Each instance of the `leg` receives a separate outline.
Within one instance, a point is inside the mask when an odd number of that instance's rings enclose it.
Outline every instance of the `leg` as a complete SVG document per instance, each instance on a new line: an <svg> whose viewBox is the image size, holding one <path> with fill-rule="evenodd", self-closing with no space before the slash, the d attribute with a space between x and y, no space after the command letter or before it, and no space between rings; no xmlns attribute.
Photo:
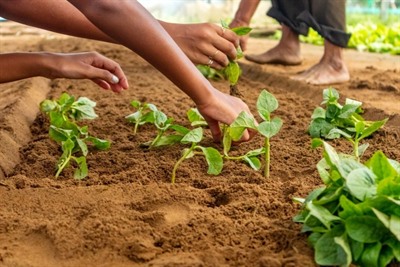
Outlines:
<svg viewBox="0 0 400 267"><path fill-rule="evenodd" d="M300 48L299 35L293 31L286 25L282 25L282 37L277 45L273 48L261 54L255 55L246 55L245 58L250 61L261 64L275 64L292 65L296 65L301 64L302 59L300 55Z"/></svg>
<svg viewBox="0 0 400 267"><path fill-rule="evenodd" d="M317 85L330 84L334 84L346 82L350 79L350 76L347 68L343 60L342 48L333 44L327 40L325 40L324 49L324 53L319 63L318 63L298 76L293 77L293 79L306 81L308 83Z"/></svg>
<svg viewBox="0 0 400 267"><path fill-rule="evenodd" d="M343 47L346 47L350 36L345 33L345 0L339 0L317 1L311 1L311 7L309 15L304 16L305 12L300 16L305 22L316 30L325 38L324 53L319 63L318 63L299 75L293 78L297 80L303 80L312 84L327 84L342 83L348 81L350 78L349 73L343 59L342 53Z"/></svg>

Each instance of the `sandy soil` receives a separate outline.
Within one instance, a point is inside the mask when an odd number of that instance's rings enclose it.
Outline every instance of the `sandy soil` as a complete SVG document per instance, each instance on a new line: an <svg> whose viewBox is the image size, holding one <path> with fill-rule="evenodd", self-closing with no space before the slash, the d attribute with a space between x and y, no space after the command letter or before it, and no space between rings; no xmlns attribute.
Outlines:
<svg viewBox="0 0 400 267"><path fill-rule="evenodd" d="M66 52L95 50L118 61L128 75L131 88L120 94L102 90L89 81L31 79L0 85L0 200L0 266L239 266L298 267L313 266L313 252L307 244L306 237L292 220L300 207L292 201L293 197L304 197L313 189L321 185L315 166L322 153L310 149L310 138L306 132L312 111L320 103L323 86L312 86L288 79L292 75L316 63L322 54L322 48L303 44L304 65L293 67L257 65L242 61L243 73L239 85L243 98L254 111L256 99L261 89L266 88L278 98L280 106L276 114L284 120L283 130L272 140L272 156L271 179L265 180L260 172L252 171L247 165L228 162L220 176L206 175L206 164L201 157L185 161L177 173L177 184L170 184L171 169L181 153L178 146L148 151L141 149L140 144L155 137L152 126L143 126L137 135L133 135L132 126L123 118L134 111L129 104L131 100L149 101L180 123L187 126L186 111L194 105L191 100L146 62L131 52L119 46L32 31L28 28L6 23L1 28L0 51L37 51L41 50ZM368 141L371 145L366 156L379 149L392 158L400 161L400 57L362 53L348 50L345 55L352 77L350 82L335 87L340 91L342 98L351 97L364 102L365 116L370 119L390 118L388 124ZM55 98L65 91L77 97L85 96L97 102L98 119L87 122L92 135L113 141L109 151L93 151L88 155L89 177L82 181L73 180L70 168L57 179L53 179L55 163L60 155L59 147L47 136L48 122L45 116L38 112L38 104L45 98ZM275 41L251 39L249 51L260 52L275 45ZM262 145L261 137L256 138L235 148L239 153ZM229 92L227 81L212 82L220 91ZM334 143L339 151L350 152L350 146L340 141ZM208 131L205 145L219 146L212 143Z"/></svg>

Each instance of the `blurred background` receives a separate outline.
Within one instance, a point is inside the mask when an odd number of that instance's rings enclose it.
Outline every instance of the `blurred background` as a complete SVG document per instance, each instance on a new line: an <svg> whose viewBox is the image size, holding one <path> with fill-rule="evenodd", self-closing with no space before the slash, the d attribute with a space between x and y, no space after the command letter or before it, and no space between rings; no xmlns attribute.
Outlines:
<svg viewBox="0 0 400 267"><path fill-rule="evenodd" d="M400 0L347 0L346 12L347 26L347 31L352 34L348 47L363 51L382 53L390 53L396 55L400 55ZM229 23L233 17L236 10L241 0L139 0L156 18L171 22L187 23L208 22L220 23L222 20ZM271 0L261 0L255 15L253 17L251 23L253 30L251 34L254 37L264 37L276 39L280 38L279 26L276 21L264 15L271 5ZM316 32L311 29L307 37L303 36L300 38L304 42L319 45L323 45L323 40Z"/></svg>

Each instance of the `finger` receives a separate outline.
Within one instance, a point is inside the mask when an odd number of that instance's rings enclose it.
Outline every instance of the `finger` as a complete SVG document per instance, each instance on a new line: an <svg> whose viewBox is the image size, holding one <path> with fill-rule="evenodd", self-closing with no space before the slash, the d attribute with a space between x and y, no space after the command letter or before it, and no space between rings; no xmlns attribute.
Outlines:
<svg viewBox="0 0 400 267"><path fill-rule="evenodd" d="M99 79L91 79L93 82L102 88L106 90L109 90L111 88L109 84L109 83L106 82L106 81Z"/></svg>
<svg viewBox="0 0 400 267"><path fill-rule="evenodd" d="M112 60L106 57L96 53L95 57L96 57L93 63L91 64L95 67L100 68L108 71L114 75L115 77L109 77L108 81L112 84L114 84L119 83L123 89L128 89L129 85L126 77L122 69L119 65L119 64ZM118 80L116 83L116 81L115 76Z"/></svg>
<svg viewBox="0 0 400 267"><path fill-rule="evenodd" d="M207 121L209 127L214 141L216 142L220 142L221 140L222 135L221 130L217 121L213 120L211 121Z"/></svg>
<svg viewBox="0 0 400 267"><path fill-rule="evenodd" d="M209 58L213 60L216 64L213 65L214 68L219 69L226 67L229 63L229 59L228 58L224 53L219 50L215 48L213 49L215 49L211 56Z"/></svg>
<svg viewBox="0 0 400 267"><path fill-rule="evenodd" d="M228 29L226 29L223 33L223 35L218 35L219 37L212 39L212 44L215 48L219 50L229 58L231 59L235 59L237 55L236 47L240 46L239 45L239 39L237 35L235 33Z"/></svg>

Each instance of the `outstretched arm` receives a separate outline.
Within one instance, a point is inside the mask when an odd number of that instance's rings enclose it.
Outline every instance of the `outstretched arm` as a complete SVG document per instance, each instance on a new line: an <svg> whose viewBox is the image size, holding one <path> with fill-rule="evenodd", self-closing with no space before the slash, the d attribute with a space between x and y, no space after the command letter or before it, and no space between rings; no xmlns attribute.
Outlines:
<svg viewBox="0 0 400 267"><path fill-rule="evenodd" d="M211 86L211 85L199 72L160 24L136 1L120 1L116 5L114 1L104 0L68 0L74 5L95 25L110 37L138 54L158 69L193 100L207 121L213 134L214 138L219 139L221 134L218 122L222 122L228 124L232 123L239 113L244 110L250 113L248 107L239 99L223 94ZM250 138L246 134L245 139Z"/></svg>
<svg viewBox="0 0 400 267"><path fill-rule="evenodd" d="M116 43L116 41L99 29L89 20L74 6L66 0L35 0L34 5L31 0L0 0L0 16L18 22L28 25L64 34L108 42ZM232 59L236 57L236 48L239 44L239 38L231 31L227 30L223 32L221 27L210 23L190 24L184 24L170 23L159 21L165 29L194 64L207 64L209 57L214 55L216 51L220 51L213 58L214 62L211 66L217 69L227 65L229 62L228 57Z"/></svg>
<svg viewBox="0 0 400 267"><path fill-rule="evenodd" d="M119 92L124 89L128 89L128 82L120 66L115 62L95 52L67 54L62 54L39 52L34 53L8 53L0 54L0 83L8 82L38 76L40 76L52 79L57 78L86 79L90 79L100 86L105 89L111 89L115 92Z"/></svg>

